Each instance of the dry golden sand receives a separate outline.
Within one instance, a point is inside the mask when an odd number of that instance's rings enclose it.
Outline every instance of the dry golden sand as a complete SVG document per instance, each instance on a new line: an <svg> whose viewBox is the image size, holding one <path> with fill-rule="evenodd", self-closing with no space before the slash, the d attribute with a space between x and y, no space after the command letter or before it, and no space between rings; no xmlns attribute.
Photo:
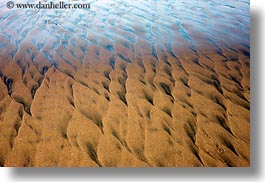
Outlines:
<svg viewBox="0 0 265 182"><path fill-rule="evenodd" d="M99 47L90 46L82 62L78 61L67 52L59 47L57 51L65 55L71 61L65 62L60 56L55 56L56 63L52 66L43 56L40 52L32 47L31 52L35 54L34 62L26 50L29 46L21 45L20 50L13 59L2 51L0 65L0 166L90 166L95 167L102 166L137 167L162 166L250 166L250 111L249 60L248 49L244 47L234 47L234 50L222 48L222 54L206 48L198 54L177 48L173 49L173 53L158 50L156 58L143 49L140 56L134 58L133 53L119 44L114 47L116 53L127 57L131 61L126 61L117 55L115 62L111 53ZM53 51L46 47L47 51Z"/></svg>

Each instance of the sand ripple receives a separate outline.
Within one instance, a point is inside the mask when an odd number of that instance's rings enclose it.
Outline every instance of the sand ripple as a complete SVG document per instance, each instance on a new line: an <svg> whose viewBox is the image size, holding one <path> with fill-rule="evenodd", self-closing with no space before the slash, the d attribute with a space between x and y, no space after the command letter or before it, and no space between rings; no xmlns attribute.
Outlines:
<svg viewBox="0 0 265 182"><path fill-rule="evenodd" d="M96 0L91 2L91 10L29 10L7 9L3 0L0 5L0 166L7 166L218 166L250 166L250 88L249 79L250 75L249 44L249 1L244 0L227 2L213 1L160 1L156 0L140 1L115 0L111 1Z"/></svg>

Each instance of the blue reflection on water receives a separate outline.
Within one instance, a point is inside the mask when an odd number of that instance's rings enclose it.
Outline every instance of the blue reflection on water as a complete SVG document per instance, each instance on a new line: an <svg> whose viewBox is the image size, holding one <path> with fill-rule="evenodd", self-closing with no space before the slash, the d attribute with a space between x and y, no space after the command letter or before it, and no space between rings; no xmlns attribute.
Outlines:
<svg viewBox="0 0 265 182"><path fill-rule="evenodd" d="M71 45L75 47L80 46L81 51L85 51L87 46L92 45L101 46L112 52L114 43L119 43L130 49L134 46L141 46L140 41L150 45L150 49L155 55L153 47L161 47L165 46L169 48L178 46L199 48L200 47L225 46L228 44L249 46L250 19L249 8L249 0L234 0L224 1L214 0L210 1L206 0L149 0L145 1L139 0L93 0L91 1L64 1L75 3L91 3L91 9L50 10L44 9L7 9L5 6L6 1L2 1L0 7L0 36L8 41L2 41L0 46L11 44L17 48L22 42L33 44L41 51L48 44L52 44L54 49L61 44L65 48ZM27 1L16 1L24 3Z"/></svg>

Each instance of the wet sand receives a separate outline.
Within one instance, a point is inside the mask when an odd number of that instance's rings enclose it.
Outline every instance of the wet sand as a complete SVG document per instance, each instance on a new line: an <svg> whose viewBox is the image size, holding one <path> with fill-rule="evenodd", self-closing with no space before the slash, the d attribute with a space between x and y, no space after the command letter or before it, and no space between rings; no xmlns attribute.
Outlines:
<svg viewBox="0 0 265 182"><path fill-rule="evenodd" d="M158 61L151 55L144 55L137 59L127 62L118 57L113 65L109 61L112 55L103 49L96 47L90 47L91 53L96 50L100 52L99 56L88 53L89 58L80 63L73 59L71 63L66 63L61 60L56 67L51 65L44 57L38 54L35 62L25 59L28 55L18 55L14 60L4 59L1 54L0 107L0 136L0 160L1 166L165 166L249 166L250 154L249 147L250 141L249 104L250 100L249 91L249 57L243 54L229 51L223 53L228 60L214 52L196 56L188 54L176 55L158 53ZM129 51L116 46L117 51Z"/></svg>
<svg viewBox="0 0 265 182"><path fill-rule="evenodd" d="M16 32L8 22L15 22L16 18L2 10L6 17L1 19L2 23L8 28L0 31L0 166L49 167L182 167L214 166L223 167L229 166L244 167L250 166L250 70L249 47L245 40L239 42L214 38L211 43L187 25L185 35L175 34L170 45L162 43L170 41L165 37L161 37L162 45L151 44L144 37L153 34L151 30L148 35L141 31L135 32L138 37L132 45L125 42L131 34L120 29L120 36L125 38L118 39L110 44L110 40L102 38L100 43L88 44L86 39L72 36L71 31L78 34L79 26L72 30L61 25L36 25L33 30L31 25ZM47 39L48 32L44 33L44 29L60 31L63 36L56 40L56 36ZM244 37L248 33L239 31L234 33ZM93 35L88 35L89 42L93 42ZM178 31L173 28L172 34ZM231 32L236 29L230 27ZM139 30L134 26L134 31ZM23 26L18 25L18 29ZM190 35L190 39L185 36Z"/></svg>

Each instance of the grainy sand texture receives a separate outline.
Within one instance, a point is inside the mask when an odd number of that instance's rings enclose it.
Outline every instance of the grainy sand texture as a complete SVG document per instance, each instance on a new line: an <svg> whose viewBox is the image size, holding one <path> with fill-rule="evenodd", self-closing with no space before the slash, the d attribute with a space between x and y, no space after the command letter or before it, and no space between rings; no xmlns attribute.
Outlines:
<svg viewBox="0 0 265 182"><path fill-rule="evenodd" d="M197 0L187 1L154 0L142 1L108 1L98 0L92 2L90 10L62 10L8 9L5 5L6 1L1 1L0 12L0 166L27 167L199 167L203 166L214 167L250 167L250 92L249 1L237 0L226 2Z"/></svg>

